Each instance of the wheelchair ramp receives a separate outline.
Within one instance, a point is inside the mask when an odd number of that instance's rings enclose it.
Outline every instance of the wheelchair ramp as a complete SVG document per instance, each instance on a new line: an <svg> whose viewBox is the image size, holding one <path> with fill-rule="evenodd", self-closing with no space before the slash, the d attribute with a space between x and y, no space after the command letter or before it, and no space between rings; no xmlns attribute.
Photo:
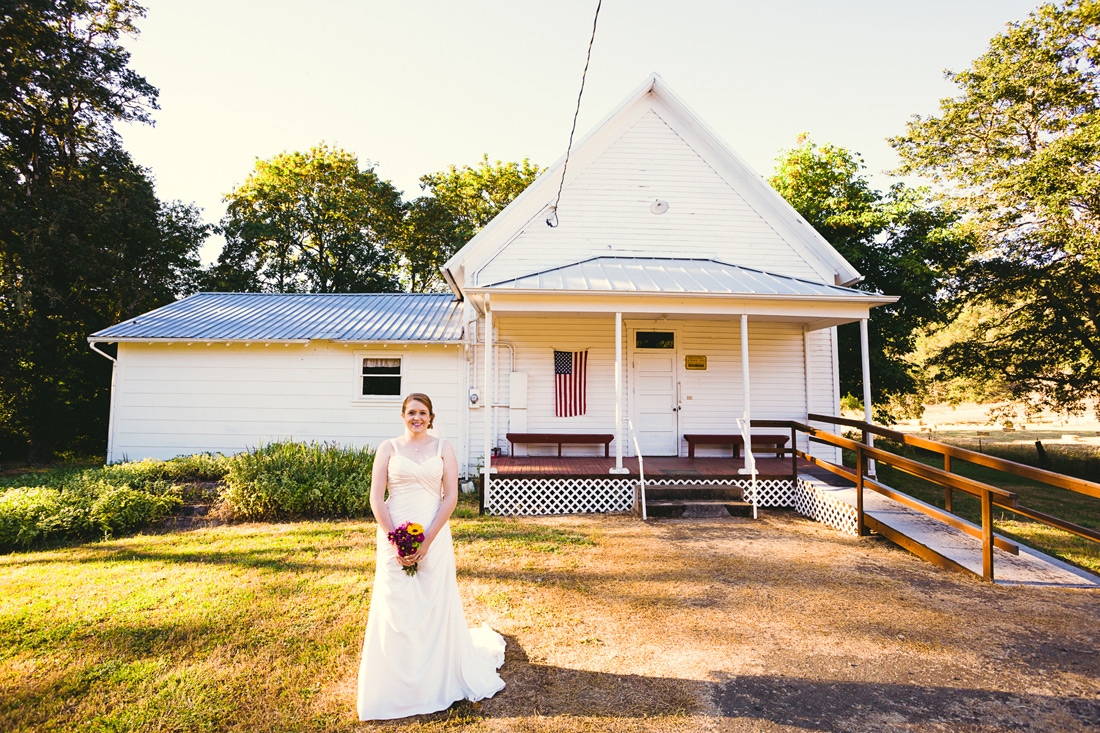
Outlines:
<svg viewBox="0 0 1100 733"><path fill-rule="evenodd" d="M874 531L927 560L941 566L982 576L982 542L976 538L869 489L864 490L864 511L866 524ZM1076 588L1100 588L1100 577L1031 548L1019 544L1019 554L1015 555L1000 548L994 547L993 576L997 584ZM810 469L800 474L800 478L820 496L821 501L845 505L853 510L856 505L856 488L852 482L821 469ZM1015 542L998 534L994 536L1010 543Z"/></svg>

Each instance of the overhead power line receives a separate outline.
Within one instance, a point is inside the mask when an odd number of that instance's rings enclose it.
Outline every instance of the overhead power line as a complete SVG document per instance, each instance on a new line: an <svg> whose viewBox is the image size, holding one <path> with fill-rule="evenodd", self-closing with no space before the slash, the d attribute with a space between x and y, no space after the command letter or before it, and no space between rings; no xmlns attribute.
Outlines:
<svg viewBox="0 0 1100 733"><path fill-rule="evenodd" d="M562 171L562 175L555 201L546 220L547 225L555 228L558 224L557 210L563 187L581 103L587 71L589 66L602 0L598 0L594 18L592 31L578 97L577 103Z"/></svg>

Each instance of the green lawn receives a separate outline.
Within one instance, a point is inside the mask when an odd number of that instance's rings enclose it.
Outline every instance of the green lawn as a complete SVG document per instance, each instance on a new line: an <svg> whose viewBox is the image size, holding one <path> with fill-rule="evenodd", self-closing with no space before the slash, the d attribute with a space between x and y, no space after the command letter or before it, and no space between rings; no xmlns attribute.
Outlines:
<svg viewBox="0 0 1100 733"><path fill-rule="evenodd" d="M356 671L374 565L374 523L369 521L229 525L197 531L137 536L53 550L0 557L0 730L130 731L305 730L346 730L355 693L346 688ZM589 537L561 530L492 519L457 520L454 524L455 540L487 561L500 557L514 561L582 551L593 543Z"/></svg>
<svg viewBox="0 0 1100 733"><path fill-rule="evenodd" d="M144 535L0 556L0 731L152 732L156 731L466 733L657 733L732 730L988 730L1092 730L1099 710L1096 620L1100 594L1060 589L1005 588L939 569L881 540L845 536L789 512L765 511L760 520L642 521L626 516L521 518L466 517L453 520L460 588L469 624L489 623L508 639L503 692L482 703L460 703L441 713L390 722L360 724L355 715L356 678L373 574L375 525L367 520L226 525L188 531Z"/></svg>

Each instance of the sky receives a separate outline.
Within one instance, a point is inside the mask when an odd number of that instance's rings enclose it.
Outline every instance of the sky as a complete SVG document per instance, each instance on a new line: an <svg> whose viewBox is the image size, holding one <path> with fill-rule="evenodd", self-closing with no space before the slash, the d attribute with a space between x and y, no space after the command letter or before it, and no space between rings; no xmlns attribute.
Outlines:
<svg viewBox="0 0 1100 733"><path fill-rule="evenodd" d="M146 0L147 16L138 23L141 35L127 42L133 68L161 91L154 125L125 125L119 130L134 159L152 171L160 198L197 203L207 221L217 222L225 212L224 195L243 183L257 162L285 151L306 150L323 141L351 152L412 199L420 194L419 177L452 165L473 165L482 158L552 164L566 152L597 0L403 0ZM1037 0L681 0L603 0L577 126L579 140L654 72L762 176L771 175L778 152L794 146L799 133L861 153L874 186L886 189L898 160L886 139L902 133L912 114L935 114L940 99L956 94L943 71L966 69L1009 21L1025 19ZM206 263L216 259L222 242L213 238L201 252Z"/></svg>

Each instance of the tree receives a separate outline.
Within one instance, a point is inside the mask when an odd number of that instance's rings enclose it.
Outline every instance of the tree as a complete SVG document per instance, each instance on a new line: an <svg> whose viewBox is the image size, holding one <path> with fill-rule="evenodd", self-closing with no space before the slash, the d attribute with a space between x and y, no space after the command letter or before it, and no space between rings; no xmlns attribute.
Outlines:
<svg viewBox="0 0 1100 733"><path fill-rule="evenodd" d="M135 20L144 16L144 9L132 0L6 0L0 25L0 143L4 165L16 174L25 192L32 192L56 170L75 170L86 151L108 147L118 140L112 124L119 121L148 122L157 105L157 90L128 66L129 54L118 42L123 35L137 35Z"/></svg>
<svg viewBox="0 0 1100 733"><path fill-rule="evenodd" d="M406 225L398 245L407 265L410 291L423 292L443 287L439 269L451 256L498 214L538 176L540 168L525 158L521 163L497 161L491 165L486 154L477 166L450 167L421 177L421 188L429 193L409 203Z"/></svg>
<svg viewBox="0 0 1100 733"><path fill-rule="evenodd" d="M0 351L0 412L4 418L3 436L8 444L25 442L32 460L46 460L56 449L101 450L109 408L110 363L90 351L85 338L94 331L167 303L192 290L202 269L197 252L209 230L192 206L158 201L147 172L134 164L123 150L113 148L85 155L79 167L40 186L30 201L19 198L24 226L7 239L0 258L0 333L6 348Z"/></svg>
<svg viewBox="0 0 1100 733"><path fill-rule="evenodd" d="M399 235L404 215L400 194L388 181L381 180L370 166L362 170L355 155L321 144L307 152L282 153L267 161L259 161L245 183L227 195L228 210L221 224L227 243L212 273L212 286L219 289L282 292L391 292L398 289L398 262L393 240Z"/></svg>
<svg viewBox="0 0 1100 733"><path fill-rule="evenodd" d="M938 115L912 118L905 134L890 141L905 161L901 172L928 175L944 187L945 205L962 215L980 238L981 248L962 270L951 294L956 301L1005 313L1003 317L978 323L973 339L952 343L938 359L953 375L1005 381L1016 400L1033 400L1052 409L1077 411L1087 398L1100 397L1100 67L1100 1L1072 0L1060 5L1044 5L991 40L989 50L964 71L946 74L960 89L957 97L942 100Z"/></svg>
<svg viewBox="0 0 1100 733"><path fill-rule="evenodd" d="M26 451L32 460L46 460L57 449L101 450L108 412L109 363L88 350L86 335L132 314L164 304L192 288L199 271L197 250L208 230L195 209L178 203L162 204L155 195L150 177L118 147L114 124L119 121L147 121L156 106L157 90L128 66L129 56L119 43L121 36L136 34L135 22L144 11L131 0L10 0L2 6L0 29L0 344L0 452Z"/></svg>
<svg viewBox="0 0 1100 733"><path fill-rule="evenodd" d="M865 277L856 287L873 292L901 296L897 303L873 308L869 321L873 402L877 405L876 419L889 421L895 417L886 407L889 403L902 404L902 397L920 392L921 386L905 357L913 350L917 328L943 318L946 305L939 293L954 271L965 260L972 247L970 238L954 226L957 217L927 202L924 192L896 183L885 193L872 189L862 172L864 167L861 157L832 144L818 147L804 134L798 138L798 147L782 152L770 184ZM857 324L849 324L838 328L841 394L862 395L861 345Z"/></svg>

